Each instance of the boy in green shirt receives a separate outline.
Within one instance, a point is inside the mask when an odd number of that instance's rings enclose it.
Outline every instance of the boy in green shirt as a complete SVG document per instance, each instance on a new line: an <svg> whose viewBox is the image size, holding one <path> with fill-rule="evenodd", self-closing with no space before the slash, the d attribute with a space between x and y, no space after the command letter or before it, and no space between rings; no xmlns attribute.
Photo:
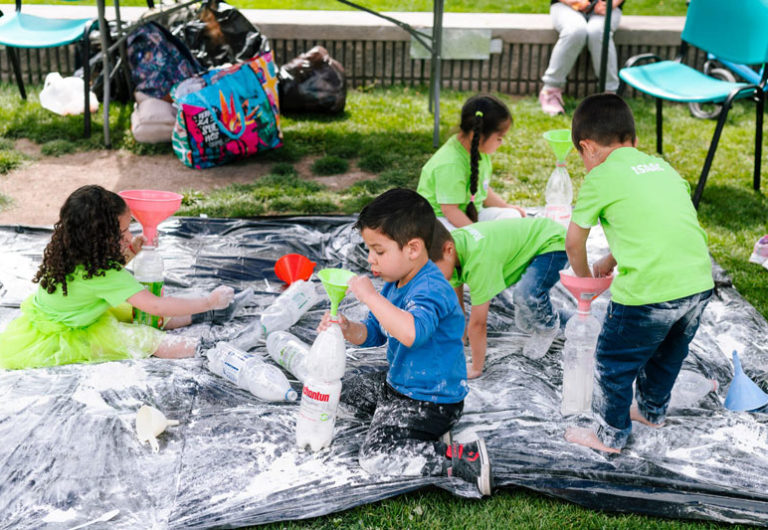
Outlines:
<svg viewBox="0 0 768 530"><path fill-rule="evenodd" d="M698 224L696 212L690 199L690 187L666 161L638 152L634 121L631 110L618 95L598 94L585 99L575 111L572 126L572 138L588 172L580 190L566 238L566 251L575 274L584 277L608 275L617 266L617 273L611 287L611 299L596 348L596 360L601 398L594 400L600 426L596 432L586 428L568 428L566 440L600 450L618 453L630 436L633 420L655 427L663 423L673 386L714 286L705 233ZM591 226L602 224L611 252L589 267L585 245ZM636 405L632 405L633 385L636 381Z"/></svg>
<svg viewBox="0 0 768 530"><path fill-rule="evenodd" d="M547 352L559 328L559 318L550 301L549 291L559 279L559 272L567 263L565 249L565 229L557 223L547 218L506 219L477 223L449 232L441 223L436 225L429 256L455 288L461 305L463 308L463 284L467 284L470 290L472 307L467 329L473 362L468 368L468 378L478 377L482 374L486 352L487 318L491 299L498 294L511 297L514 303L516 324L522 330L532 334L523 349L523 354L531 358L540 358ZM506 289L514 284L514 289Z"/></svg>

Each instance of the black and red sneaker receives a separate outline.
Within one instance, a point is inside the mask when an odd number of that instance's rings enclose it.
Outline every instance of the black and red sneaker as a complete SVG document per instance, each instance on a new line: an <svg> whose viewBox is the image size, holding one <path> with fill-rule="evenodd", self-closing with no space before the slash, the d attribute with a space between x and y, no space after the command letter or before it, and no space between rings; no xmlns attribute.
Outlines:
<svg viewBox="0 0 768 530"><path fill-rule="evenodd" d="M455 442L448 446L446 452L446 458L451 458L451 464L447 471L448 476L458 477L468 482L477 484L478 489L482 495L490 495L492 488L491 466L490 461L485 443L483 439L478 439L477 441L465 444L460 444Z"/></svg>

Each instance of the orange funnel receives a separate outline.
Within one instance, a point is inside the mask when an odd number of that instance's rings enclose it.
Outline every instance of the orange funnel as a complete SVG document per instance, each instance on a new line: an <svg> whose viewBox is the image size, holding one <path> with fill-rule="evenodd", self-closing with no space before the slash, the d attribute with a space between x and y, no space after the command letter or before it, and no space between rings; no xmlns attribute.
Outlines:
<svg viewBox="0 0 768 530"><path fill-rule="evenodd" d="M181 204L182 195L173 192L153 190L125 190L118 193L126 202L134 218L140 222L148 245L157 246L157 225L177 211Z"/></svg>
<svg viewBox="0 0 768 530"><path fill-rule="evenodd" d="M304 256L299 254L292 253L284 255L276 261L274 268L277 277L288 285L297 280L308 280L311 276L315 268L316 264Z"/></svg>
<svg viewBox="0 0 768 530"><path fill-rule="evenodd" d="M587 277L578 277L574 275L568 274L564 271L560 271L560 277L562 285L574 296L578 302L578 311L582 313L590 313L591 302L609 287L613 279L613 275L599 278Z"/></svg>

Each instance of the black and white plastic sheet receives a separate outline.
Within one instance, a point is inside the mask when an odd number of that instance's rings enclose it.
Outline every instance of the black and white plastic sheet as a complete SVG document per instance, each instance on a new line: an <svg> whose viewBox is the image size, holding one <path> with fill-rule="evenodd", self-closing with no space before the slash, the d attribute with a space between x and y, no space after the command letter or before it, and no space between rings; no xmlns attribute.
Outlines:
<svg viewBox="0 0 768 530"><path fill-rule="evenodd" d="M206 370L204 358L174 361L151 359L0 373L0 528L71 528L116 509L121 511L108 523L111 528L232 527L317 516L386 498L432 484L464 496L478 496L465 482L444 478L371 476L359 467L356 454L368 427L342 408L331 448L316 454L296 450L293 425L299 403L264 403ZM731 350L738 349L747 374L765 389L768 323L741 298L718 268L718 285L684 367L717 379L721 387L693 408L671 409L665 427L656 430L637 424L623 454L611 457L567 443L562 437L568 422L559 415L562 337L542 360L530 360L520 355L526 335L515 329L512 311L496 298L490 307L487 372L474 381L454 437L461 441L483 436L489 445L497 487L525 487L597 509L768 525L768 430L764 413L732 413L721 406L732 375ZM160 250L165 258L167 293L205 291L221 283L255 290L254 302L226 326L195 325L177 333L201 335L206 344L237 337L277 295L281 286L271 267L280 256L292 252L303 254L323 267L343 267L358 272L367 272L366 253L350 217L307 217L248 220L176 218L161 225ZM35 288L31 281L50 235L50 230L0 226L0 329L18 314L18 303ZM137 441L134 423L136 412L145 403L181 422L159 436L159 454ZM347 372L385 364L384 349L348 349ZM308 343L314 339L316 325L329 304L326 300L303 317L291 331ZM348 295L340 309L351 318L362 318L367 310ZM557 305L574 307L574 301L559 285L553 295ZM589 241L592 258L607 248L599 233ZM263 342L251 352L267 356ZM604 297L596 305L596 311L605 310Z"/></svg>

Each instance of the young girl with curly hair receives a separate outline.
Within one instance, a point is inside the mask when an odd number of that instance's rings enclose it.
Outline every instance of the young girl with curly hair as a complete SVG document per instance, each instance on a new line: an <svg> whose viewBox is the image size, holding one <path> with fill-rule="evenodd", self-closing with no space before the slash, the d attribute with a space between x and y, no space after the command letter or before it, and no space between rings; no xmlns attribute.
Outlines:
<svg viewBox="0 0 768 530"><path fill-rule="evenodd" d="M474 222L505 218L525 217L524 209L507 204L489 185L492 172L490 157L499 147L512 124L512 116L506 105L494 96L481 94L469 98L462 107L459 133L451 137L430 159L422 169L417 191L429 201L439 220L450 230L468 225Z"/></svg>
<svg viewBox="0 0 768 530"><path fill-rule="evenodd" d="M33 281L39 284L37 291L22 303L20 316L11 322L0 336L0 368L17 369L85 362L97 362L146 357L180 358L194 356L199 338L166 336L165 332L145 325L131 323L131 306L150 314L172 317L166 328L185 326L192 322L191 315L227 308L233 300L234 291L231 287L219 286L206 296L195 298L158 297L148 291L123 267L142 248L143 236L132 237L129 228L132 214L120 196L97 185L87 185L76 190L65 201L51 239L44 252L42 262Z"/></svg>

